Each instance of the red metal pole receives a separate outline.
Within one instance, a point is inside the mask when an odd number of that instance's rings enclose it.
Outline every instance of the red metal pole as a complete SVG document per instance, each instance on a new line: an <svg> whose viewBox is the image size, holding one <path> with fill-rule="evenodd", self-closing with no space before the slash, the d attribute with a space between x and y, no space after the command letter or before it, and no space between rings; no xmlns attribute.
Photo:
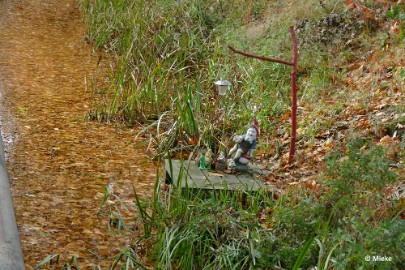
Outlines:
<svg viewBox="0 0 405 270"><path fill-rule="evenodd" d="M244 56L249 58L253 58L261 60L279 63L292 66L291 78L292 100L291 109L292 113L291 118L291 133L290 148L288 162L290 164L293 162L295 151L296 134L297 126L297 90L298 92L296 80L297 73L298 59L298 55L297 42L294 27L290 25L290 31L292 39L293 47L293 61L291 62L286 61L279 59L266 57L264 56L260 56L248 53L238 50L229 45L228 48L233 52Z"/></svg>
<svg viewBox="0 0 405 270"><path fill-rule="evenodd" d="M293 66L293 62L290 62L279 59L267 57L265 56L259 56L241 51L236 49L230 45L228 45L228 48L233 52L237 54L239 54L249 58L253 58L261 60L266 61L274 62L283 64Z"/></svg>
<svg viewBox="0 0 405 270"><path fill-rule="evenodd" d="M292 103L291 108L292 106L291 125L292 129L291 132L291 136L289 156L288 163L290 164L293 162L295 151L296 134L297 126L297 86L296 79L297 73L298 53L296 37L294 29L293 25L292 27L291 25L290 30L293 46L293 62L291 75L292 95Z"/></svg>

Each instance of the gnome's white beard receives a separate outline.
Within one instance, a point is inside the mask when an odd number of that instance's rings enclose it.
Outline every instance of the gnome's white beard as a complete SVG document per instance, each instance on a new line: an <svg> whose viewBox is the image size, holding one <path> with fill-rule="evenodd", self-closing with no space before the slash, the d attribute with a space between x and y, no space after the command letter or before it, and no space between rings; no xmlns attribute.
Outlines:
<svg viewBox="0 0 405 270"><path fill-rule="evenodd" d="M245 135L245 141L246 139L249 143L253 143L253 142L256 138L256 130L255 130L251 128L250 127Z"/></svg>
<svg viewBox="0 0 405 270"><path fill-rule="evenodd" d="M245 138L245 140L249 142L249 143L253 143L253 142L255 138L256 137L252 136L246 135Z"/></svg>

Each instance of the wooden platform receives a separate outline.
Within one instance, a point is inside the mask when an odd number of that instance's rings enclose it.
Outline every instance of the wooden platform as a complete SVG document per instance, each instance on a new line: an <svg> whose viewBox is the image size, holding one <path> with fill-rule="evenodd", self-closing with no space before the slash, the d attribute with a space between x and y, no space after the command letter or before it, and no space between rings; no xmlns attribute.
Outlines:
<svg viewBox="0 0 405 270"><path fill-rule="evenodd" d="M268 187L260 179L249 173L243 174L228 174L221 171L209 170L200 170L194 162L190 162L178 160L165 160L166 177L176 186L200 189L224 189L229 190L252 191L257 191L261 189L267 189Z"/></svg>

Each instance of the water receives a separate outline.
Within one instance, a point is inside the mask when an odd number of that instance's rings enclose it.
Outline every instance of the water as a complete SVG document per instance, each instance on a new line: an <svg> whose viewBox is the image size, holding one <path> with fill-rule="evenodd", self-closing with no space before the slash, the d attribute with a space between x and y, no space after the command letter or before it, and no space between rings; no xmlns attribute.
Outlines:
<svg viewBox="0 0 405 270"><path fill-rule="evenodd" d="M132 182L141 193L150 194L156 177L156 169L149 156L137 147L139 141L135 139L137 130L86 121L86 111L91 109L94 103L92 96L92 78L100 55L84 40L85 27L82 21L78 1L70 0L21 0L17 1L0 1L0 50L1 122L7 149L8 170L26 268L33 269L37 263L50 254L59 254L65 262L73 256L78 257L83 268L98 264L104 265L125 245L133 243L137 236L136 230L123 236L108 232L108 217L98 214L105 188L110 185L112 191L129 204L133 203ZM108 57L104 57L97 72L104 74L104 67L109 67ZM106 204L112 208L119 203L112 199ZM104 85L108 79L106 75L99 83ZM133 214L124 212L125 217L131 218Z"/></svg>

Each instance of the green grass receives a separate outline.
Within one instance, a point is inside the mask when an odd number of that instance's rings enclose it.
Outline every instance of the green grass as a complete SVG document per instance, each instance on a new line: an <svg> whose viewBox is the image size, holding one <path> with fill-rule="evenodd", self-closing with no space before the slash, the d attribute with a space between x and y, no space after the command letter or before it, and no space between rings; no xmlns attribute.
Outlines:
<svg viewBox="0 0 405 270"><path fill-rule="evenodd" d="M350 97L346 88L335 89L344 79L347 64L364 57L363 53L371 50L378 44L385 46L387 33L371 31L371 26L357 27L356 38L350 41L344 37L337 41L322 43L318 23L327 21L333 9L339 17L355 25L359 21L349 12L345 12L344 1L274 1L199 1L86 0L81 2L86 20L88 40L98 49L113 56L109 84L104 90L93 82L95 106L89 117L101 121L120 121L132 126L139 122L146 124L141 132L151 132L149 145L157 150L158 159L184 151L192 154L202 147L211 148L215 153L226 148L232 133L241 133L254 116L258 118L262 134L276 134L278 126L285 125L279 118L290 110L290 67L244 58L232 54L227 48L228 44L248 52L287 60L291 59L291 42L288 27L293 24L296 28L299 41L299 101L311 111L309 119L300 119L301 132L314 140L317 134L332 127L334 116L339 116L344 111ZM143 262L153 263L155 269L308 269L315 266L320 269L400 269L400 259L405 256L403 225L400 214L403 210L403 203L388 199L384 193L386 186L398 181L383 150L367 139L357 138L349 142L346 152L334 151L326 161L326 172L320 174L318 190L292 189L277 198L265 193L241 194L220 191L211 193L184 191L174 187L168 192L160 190L160 182L157 178L153 198L139 198L135 190L137 213L143 229L141 242L145 248L140 250L134 247L123 250L110 264L109 269L143 269ZM394 7L387 12L387 20L399 20L401 32L392 41L395 45L403 41L403 7ZM115 223L109 229L125 230L128 225L120 218L123 204L108 208L109 218ZM219 79L227 79L234 85L226 97L217 96L213 83ZM393 262L366 262L365 256L381 255L392 256ZM334 98L335 103L328 107L320 101L324 98ZM394 76L403 81L403 70L396 70ZM368 95L363 95L363 107L369 105ZM365 1L369 7L379 7L375 1ZM326 115L331 119L314 121L320 115ZM301 27L304 18L309 22ZM261 146L268 150L270 144Z"/></svg>
<svg viewBox="0 0 405 270"><path fill-rule="evenodd" d="M333 1L307 1L295 0L290 2L246 1L229 1L203 0L185 1L170 0L160 1L128 0L111 1L101 0L92 1L84 0L82 5L87 27L87 39L98 49L112 55L112 65L108 89L99 89L97 84L93 84L96 105L89 117L101 121L122 121L129 125L159 121L158 126L167 130L157 131L163 133L168 130L167 125L174 122L167 138L158 139L156 143L163 149L168 145L173 148L177 146L187 146L188 141L197 137L199 144L220 149L223 137L240 130L251 121L253 114L259 121L263 133L274 133L275 128L268 119L276 119L288 111L290 107L290 67L279 64L247 59L233 55L227 48L228 44L249 52L288 60L292 58L289 25L295 26L299 43L299 67L298 82L300 86L299 99L303 104L312 104L328 95L340 94L335 88L344 73L339 67L352 60L354 51L369 50L382 34L374 34L349 12L345 12L345 4ZM330 37L319 36L332 11L343 21L354 29L356 38L351 40L355 47L346 44L349 37L339 35L337 41L322 43L321 39ZM234 85L231 92L225 99L217 95L213 82L219 79L227 79ZM403 29L403 7L393 6L386 14L388 20L398 20ZM380 4L369 2L369 7L378 8ZM343 25L339 25L335 30L339 32Z"/></svg>
<svg viewBox="0 0 405 270"><path fill-rule="evenodd" d="M124 121L131 125L139 121L143 122L156 120L168 111L171 116L170 121L175 121L175 132L177 141L168 140L173 146L177 143L183 143L197 135L202 145L218 144L220 137L217 132L211 130L222 130L224 126L230 131L235 131L250 123L252 115L256 115L265 130L271 129L266 120L268 115L273 116L281 115L289 106L289 68L276 64L265 64L233 56L226 46L229 42L244 49L246 42L234 33L244 25L247 17L258 22L263 20L266 12L266 1L241 1L237 3L226 1L127 1L83 1L82 6L86 17L88 39L97 48L114 55L114 65L110 75L109 91L94 90L96 100L100 101L90 116L94 119L113 121ZM216 94L213 82L221 78L231 80L234 86L226 102ZM289 43L289 28L281 29L275 28L274 41ZM270 55L280 54L277 46L269 46L263 53ZM282 57L291 58L290 52L283 53ZM211 125L210 131L203 128Z"/></svg>
<svg viewBox="0 0 405 270"><path fill-rule="evenodd" d="M313 103L334 92L334 84L343 76L337 65L349 60L353 48L345 45L347 40L343 37L337 44L321 45L316 34L322 30L316 24L328 17L333 9L342 18L356 22L349 13L344 13L344 3L309 1L296 0L291 3L269 3L263 0L257 1L182 1L168 0L164 1L124 0L114 1L98 0L94 1L84 0L81 5L86 19L88 40L98 49L110 54L113 60L108 89L99 89L97 84L93 85L96 105L89 117L101 121L122 121L131 125L159 120L159 127L165 127L164 121L177 123L167 135L173 137L155 141L163 149L168 145L173 148L179 145L185 146L189 140L198 137L198 144L220 149L223 137L240 130L256 116L264 133L274 133L275 128L267 119L276 119L290 109L290 67L279 64L247 59L233 55L227 48L228 44L249 52L288 60L292 57L289 25L296 26L300 49L298 83L300 87L299 96L300 102ZM228 79L233 85L231 93L225 99L217 95L213 82L219 79ZM389 14L393 19L401 16L402 9L396 8ZM356 43L368 42L360 32ZM305 27L301 26L304 19L309 20Z"/></svg>
<svg viewBox="0 0 405 270"><path fill-rule="evenodd" d="M138 240L125 248L110 261L107 270L130 269L308 269L312 267L319 269L401 269L403 258L405 254L405 234L403 230L405 223L401 218L401 214L405 209L402 201L388 198L385 193L387 186L397 182L398 176L390 170L389 161L381 147L374 145L369 139L358 139L348 142L347 153L335 152L327 161L327 171L316 180L322 184L313 189L307 189L304 184L288 189L284 193L276 195L262 190L255 193L220 190L208 191L185 189L172 185L168 189L160 189L164 186L160 181L158 172L152 196L146 198L138 196L135 186L133 206L127 205L115 195L110 194L107 187L100 211L110 218L110 231L115 232L126 230L130 233L137 233ZM55 267L62 265L56 253L49 256L37 265L37 269L50 265ZM392 261L380 262L364 260L366 256L383 256L392 257ZM80 269L75 257L63 265L64 269ZM134 209L135 205L136 212L133 219L123 218L121 213ZM110 196L114 196L114 204L104 204ZM138 227L140 231L128 231L132 227ZM180 174L178 182L184 181L184 177Z"/></svg>
<svg viewBox="0 0 405 270"><path fill-rule="evenodd" d="M125 250L130 253L120 258L119 266L131 256L139 259L139 253L146 254L148 262L153 262L153 269L307 269L315 266L319 269L358 269L362 267L368 269L401 269L401 260L405 253L403 228L404 222L399 215L404 209L400 201L390 200L384 194L384 187L397 181L397 176L390 171L387 159L381 149L367 140L357 140L349 143L347 156L337 153L328 160L328 169L322 180L324 184L315 192L304 188L290 189L288 193L275 198L272 194L264 192L251 193L223 191L219 190L210 192L178 188L173 186L167 191L160 190L161 184L157 179L153 198L146 199L138 197L135 192L136 204L143 227L141 242L145 243L145 250ZM392 262L368 262L364 259L366 255L375 256L381 254L392 257ZM112 269L137 269L133 267Z"/></svg>

